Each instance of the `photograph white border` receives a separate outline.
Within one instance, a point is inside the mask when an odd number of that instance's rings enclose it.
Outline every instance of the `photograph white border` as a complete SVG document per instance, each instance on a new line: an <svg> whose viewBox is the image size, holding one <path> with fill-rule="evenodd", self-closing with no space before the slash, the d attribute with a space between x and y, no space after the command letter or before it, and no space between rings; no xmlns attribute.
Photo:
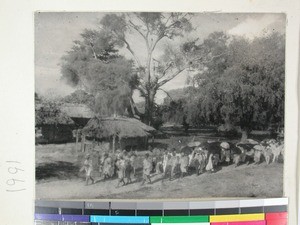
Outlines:
<svg viewBox="0 0 300 225"><path fill-rule="evenodd" d="M192 12L239 12L286 13L287 17L286 38L286 63L285 140L284 190L284 197L289 197L289 225L297 225L297 191L299 182L297 178L298 146L298 92L299 34L299 0L266 0L262 1L256 0L209 0L205 1L193 0L86 0L0 0L0 7L0 50L0 100L1 104L0 117L0 134L1 140L0 155L0 196L1 202L0 223L8 225L23 224L33 224L35 187L34 172L35 159L34 132L34 11L74 11L78 12L95 11L160 11L169 12L173 11ZM9 161L18 161L18 165L13 165ZM9 190L27 190L14 192L6 192ZM12 170L13 166L19 169Z"/></svg>

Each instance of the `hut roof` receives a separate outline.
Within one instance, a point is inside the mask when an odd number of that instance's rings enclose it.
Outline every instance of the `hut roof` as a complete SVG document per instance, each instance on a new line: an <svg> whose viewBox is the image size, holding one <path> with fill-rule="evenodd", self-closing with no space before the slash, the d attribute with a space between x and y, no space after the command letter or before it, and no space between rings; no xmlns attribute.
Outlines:
<svg viewBox="0 0 300 225"><path fill-rule="evenodd" d="M82 133L87 136L91 137L102 138L107 138L116 135L120 138L140 137L144 137L149 136L155 131L155 129L145 124L138 120L133 118L121 117L111 118L113 117L105 118L101 118L95 117L89 121L86 126L82 129Z"/></svg>
<svg viewBox="0 0 300 225"><path fill-rule="evenodd" d="M35 114L35 120L36 126L43 125L59 125L57 124L64 125L74 125L74 121L65 113L63 112L58 108L49 104L44 105L40 104L38 105L36 105Z"/></svg>
<svg viewBox="0 0 300 225"><path fill-rule="evenodd" d="M89 119L94 117L94 113L92 112L90 108L83 104L73 104L67 103L69 104L64 104L60 107L62 112L66 113L69 117L74 118L87 118Z"/></svg>

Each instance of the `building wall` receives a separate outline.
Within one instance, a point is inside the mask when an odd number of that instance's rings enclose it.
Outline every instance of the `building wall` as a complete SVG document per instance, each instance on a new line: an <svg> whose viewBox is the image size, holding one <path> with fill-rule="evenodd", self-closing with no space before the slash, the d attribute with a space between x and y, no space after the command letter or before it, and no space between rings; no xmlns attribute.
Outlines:
<svg viewBox="0 0 300 225"><path fill-rule="evenodd" d="M73 136L72 132L73 126L67 125L44 125L39 129L41 129L42 137L35 141L38 143L62 143L69 142L73 141Z"/></svg>
<svg viewBox="0 0 300 225"><path fill-rule="evenodd" d="M117 139L116 137L115 147L116 151L118 149L130 151L131 150L144 150L148 149L148 137L136 137L132 138L123 138L119 141L118 137ZM83 151L92 149L98 151L103 151L112 150L113 148L113 143L112 138L108 139L104 139L93 142L93 140L86 138L88 139L84 141L85 143L84 149Z"/></svg>
<svg viewBox="0 0 300 225"><path fill-rule="evenodd" d="M131 150L144 150L148 148L148 138L146 137L137 137L133 138L125 138L121 139L121 142L116 145L122 148L122 149Z"/></svg>

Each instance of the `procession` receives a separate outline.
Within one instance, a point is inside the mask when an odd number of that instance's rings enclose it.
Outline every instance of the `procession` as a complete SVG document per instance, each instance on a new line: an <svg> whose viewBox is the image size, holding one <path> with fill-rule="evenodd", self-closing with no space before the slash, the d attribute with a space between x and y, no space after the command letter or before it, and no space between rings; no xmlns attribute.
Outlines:
<svg viewBox="0 0 300 225"><path fill-rule="evenodd" d="M198 176L204 173L215 173L225 167L232 164L236 167L242 164L250 164L257 165L264 162L268 165L272 163L283 163L284 149L284 144L283 140L267 139L260 142L250 139L245 142L239 142L235 144L227 142L208 142L204 143L198 142L191 142L177 149L161 149L157 148L151 149L142 156L136 151L129 151L118 149L115 153L103 152L97 152L85 155L85 159L82 167L79 172L85 172L85 184L90 185L95 183L96 179L104 181L111 179L117 180L116 188L131 184L133 180L140 181L140 185L149 184L159 179L162 183L176 179L180 179L194 174ZM94 176L96 170L98 177ZM142 171L138 175L137 171Z"/></svg>
<svg viewBox="0 0 300 225"><path fill-rule="evenodd" d="M241 13L125 12L66 12L48 13L36 14L36 44L35 129L35 161L36 197L42 199L144 199L180 198L241 197L279 197L283 194L285 122L285 42L286 22L285 15ZM252 32L251 27L259 28ZM65 30L72 31L68 36Z"/></svg>

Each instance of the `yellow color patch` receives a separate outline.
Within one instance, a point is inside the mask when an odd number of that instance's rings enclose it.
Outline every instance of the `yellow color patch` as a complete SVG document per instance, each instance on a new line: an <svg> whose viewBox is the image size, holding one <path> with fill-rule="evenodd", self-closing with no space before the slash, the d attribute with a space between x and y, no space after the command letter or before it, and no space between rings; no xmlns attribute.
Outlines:
<svg viewBox="0 0 300 225"><path fill-rule="evenodd" d="M220 215L210 216L210 222L231 222L248 221L263 220L265 219L265 215L264 213L261 213L257 214L242 214L224 215Z"/></svg>

